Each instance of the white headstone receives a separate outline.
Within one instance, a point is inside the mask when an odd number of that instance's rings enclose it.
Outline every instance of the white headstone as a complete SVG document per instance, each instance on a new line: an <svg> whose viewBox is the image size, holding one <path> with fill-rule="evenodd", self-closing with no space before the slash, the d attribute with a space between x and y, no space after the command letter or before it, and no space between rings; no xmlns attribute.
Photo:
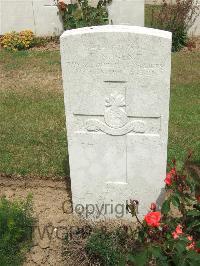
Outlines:
<svg viewBox="0 0 200 266"><path fill-rule="evenodd" d="M19 31L23 30L30 29L34 31L34 18L32 4L33 6L32 0L26 0L28 1L23 0L19 1L15 0L0 0L0 23L1 21L0 30L0 34L5 34L3 33L14 31Z"/></svg>
<svg viewBox="0 0 200 266"><path fill-rule="evenodd" d="M59 14L58 8L54 0L0 0L0 34L4 34L8 32L14 31L31 30L38 36L49 36L60 35L63 31L63 25L60 13Z"/></svg>
<svg viewBox="0 0 200 266"><path fill-rule="evenodd" d="M109 25L65 31L61 37L61 53L68 142L72 196L74 211L82 211L85 207L87 217L89 212L94 213L99 217L99 210L107 217L119 217L124 215L126 200L135 199L139 200L139 214L143 215L148 211L150 203L155 201L159 198L164 181L166 170L170 81L171 47L171 33L159 30L130 26L113 26Z"/></svg>
<svg viewBox="0 0 200 266"><path fill-rule="evenodd" d="M110 24L117 25L122 25L120 24L127 25L140 26L144 26L144 0L112 0L112 1L108 6L108 11Z"/></svg>
<svg viewBox="0 0 200 266"><path fill-rule="evenodd" d="M198 11L199 9L198 14L198 16L197 16L195 21L191 28L189 30L189 35L192 36L200 36L200 0L199 0L196 2L197 4L198 9L199 7Z"/></svg>

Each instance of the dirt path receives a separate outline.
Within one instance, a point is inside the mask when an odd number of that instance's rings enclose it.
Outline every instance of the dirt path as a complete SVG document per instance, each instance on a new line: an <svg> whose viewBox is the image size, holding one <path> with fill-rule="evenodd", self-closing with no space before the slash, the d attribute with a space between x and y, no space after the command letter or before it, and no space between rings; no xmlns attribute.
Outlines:
<svg viewBox="0 0 200 266"><path fill-rule="evenodd" d="M71 213L71 208L69 186L68 182L65 179L61 180L46 179L17 177L0 175L0 196L5 195L10 199L24 199L30 192L33 196L34 215L37 219L37 223L34 229L34 237L33 242L34 244L30 252L27 256L27 259L24 266L41 265L52 265L57 266L68 265L68 263L62 259L62 240L64 233L68 227L73 224L75 219Z"/></svg>

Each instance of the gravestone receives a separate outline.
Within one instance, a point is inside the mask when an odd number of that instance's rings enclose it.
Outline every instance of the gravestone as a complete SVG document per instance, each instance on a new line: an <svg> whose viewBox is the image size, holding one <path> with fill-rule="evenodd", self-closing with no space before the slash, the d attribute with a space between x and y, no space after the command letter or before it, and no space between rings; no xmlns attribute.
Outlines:
<svg viewBox="0 0 200 266"><path fill-rule="evenodd" d="M171 33L158 30L140 27L107 25L66 31L61 37L61 53L67 132L73 207L75 212L81 212L85 215L91 214L92 218L113 217L131 217L125 212L126 200L133 199L140 201L138 210L140 217L148 211L150 203L159 200L163 186L166 172L170 80L171 48Z"/></svg>
<svg viewBox="0 0 200 266"><path fill-rule="evenodd" d="M199 11L197 12L199 12L194 23L190 29L189 30L189 35L192 36L200 36L200 0L198 0L196 3L197 7Z"/></svg>
<svg viewBox="0 0 200 266"><path fill-rule="evenodd" d="M115 25L127 25L140 26L144 26L144 0L112 0L112 2L108 5L109 23Z"/></svg>
<svg viewBox="0 0 200 266"><path fill-rule="evenodd" d="M0 34L5 34L6 32L27 30L27 29L31 30L38 36L55 36L53 35L59 36L63 31L63 26L62 19L55 1L53 0L0 0Z"/></svg>

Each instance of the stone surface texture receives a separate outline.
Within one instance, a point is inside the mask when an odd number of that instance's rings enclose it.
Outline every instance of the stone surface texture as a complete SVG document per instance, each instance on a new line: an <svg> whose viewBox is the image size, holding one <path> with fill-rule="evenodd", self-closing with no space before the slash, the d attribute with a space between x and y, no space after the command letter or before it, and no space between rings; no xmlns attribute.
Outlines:
<svg viewBox="0 0 200 266"><path fill-rule="evenodd" d="M41 36L47 36L60 35L63 31L63 27L61 18L54 0L0 0L0 15L1 19L0 24L0 34L3 34L7 32L14 31L19 31L28 29L33 31L36 35Z"/></svg>
<svg viewBox="0 0 200 266"><path fill-rule="evenodd" d="M191 28L190 27L189 34L192 36L200 36L200 0L198 0L197 3L199 10L199 14L196 19L195 22Z"/></svg>
<svg viewBox="0 0 200 266"><path fill-rule="evenodd" d="M117 217L117 213L123 212L124 217L126 201L132 199L139 200L139 215L144 215L148 210L150 202L160 201L166 170L170 83L171 61L171 33L142 27L130 26L113 26L109 25L66 31L61 37L61 52L67 131L73 206L75 212L83 210L81 203L86 210L86 216L89 212L92 218L107 217Z"/></svg>
<svg viewBox="0 0 200 266"><path fill-rule="evenodd" d="M120 24L124 25L143 26L144 26L144 0L112 0L111 4L108 7L109 18L110 24L116 25L120 25Z"/></svg>

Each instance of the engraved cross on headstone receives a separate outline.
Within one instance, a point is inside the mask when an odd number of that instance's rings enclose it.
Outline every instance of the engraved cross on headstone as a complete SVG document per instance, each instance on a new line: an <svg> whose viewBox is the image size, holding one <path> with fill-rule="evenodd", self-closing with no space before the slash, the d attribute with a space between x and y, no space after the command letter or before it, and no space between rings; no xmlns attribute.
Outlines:
<svg viewBox="0 0 200 266"><path fill-rule="evenodd" d="M105 177L105 183L120 184L128 184L128 172L127 168L128 152L127 154L128 145L127 138L130 136L134 136L134 134L152 134L159 133L160 127L160 116L152 117L137 117L127 113L127 105L126 101L127 97L127 92L126 81L104 81L112 92L105 96L105 100L104 104L105 109L104 114L98 114L96 119L94 115L90 118L86 113L85 115L76 113L75 116L88 117L85 119L84 126L87 134L89 132L93 134L103 134L105 138L109 138L112 143L109 148L104 150L103 156L109 158L110 167L114 171L109 171L109 175ZM118 167L116 172L114 165L118 162ZM83 134L83 131L77 131L77 133ZM122 167L119 167L120 163Z"/></svg>

